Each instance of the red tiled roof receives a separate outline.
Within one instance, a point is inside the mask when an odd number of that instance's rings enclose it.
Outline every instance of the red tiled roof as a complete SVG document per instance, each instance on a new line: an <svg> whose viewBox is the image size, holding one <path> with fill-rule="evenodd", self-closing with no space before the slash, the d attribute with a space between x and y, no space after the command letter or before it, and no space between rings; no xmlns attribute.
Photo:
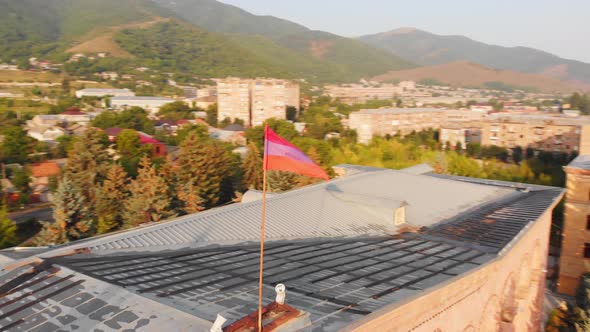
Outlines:
<svg viewBox="0 0 590 332"><path fill-rule="evenodd" d="M63 112L60 114L67 115L85 115L84 111L83 113L79 108L76 108L72 107L67 109Z"/></svg>
<svg viewBox="0 0 590 332"><path fill-rule="evenodd" d="M60 173L60 169L57 163L53 162L44 162L42 163L34 164L31 168L32 176L35 177L45 177L58 176Z"/></svg>

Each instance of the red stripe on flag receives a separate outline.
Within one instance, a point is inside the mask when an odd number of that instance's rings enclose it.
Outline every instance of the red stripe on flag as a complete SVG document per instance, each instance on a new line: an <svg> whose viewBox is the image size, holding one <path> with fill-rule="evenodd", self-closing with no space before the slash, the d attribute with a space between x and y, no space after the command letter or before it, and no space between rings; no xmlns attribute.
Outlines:
<svg viewBox="0 0 590 332"><path fill-rule="evenodd" d="M299 161L283 156L267 155L267 170L272 170L287 171L296 173L304 175L323 179L328 180L330 179L326 172L318 165Z"/></svg>

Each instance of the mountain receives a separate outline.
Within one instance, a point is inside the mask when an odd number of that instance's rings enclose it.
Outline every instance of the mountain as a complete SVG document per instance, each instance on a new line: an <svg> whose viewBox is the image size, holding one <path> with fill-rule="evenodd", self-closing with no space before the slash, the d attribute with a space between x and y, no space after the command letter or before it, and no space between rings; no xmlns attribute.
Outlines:
<svg viewBox="0 0 590 332"><path fill-rule="evenodd" d="M250 35L260 35L275 38L295 33L308 31L309 29L301 25L285 20L271 16L261 16L252 14L240 8L213 0L150 0L161 7L171 11L188 22L198 25L210 31L225 33L236 33Z"/></svg>
<svg viewBox="0 0 590 332"><path fill-rule="evenodd" d="M192 74L204 77L237 76L270 76L288 78L304 78L314 82L349 82L397 69L410 68L412 64L382 50L371 47L359 41L323 32L313 31L295 23L269 16L256 16L236 7L211 0L0 0L0 60L26 63L28 58L33 56L63 63L73 53L108 53L111 57L91 63L68 64L64 67L74 75L88 75L95 70L106 71L112 70L121 71L140 65L163 71L184 74L188 79Z"/></svg>
<svg viewBox="0 0 590 332"><path fill-rule="evenodd" d="M382 49L418 64L425 65L435 65L458 61L467 61L490 67L501 69L541 74L567 80L582 81L590 84L590 64L573 60L564 59L546 52L526 47L504 47L482 43L463 36L446 36L438 35L412 28L402 28L397 30L360 37L361 40L369 45Z"/></svg>
<svg viewBox="0 0 590 332"><path fill-rule="evenodd" d="M404 80L412 80L425 83L432 82L438 84L446 84L457 87L490 88L490 89L511 91L516 90L535 91L551 93L561 92L562 93L569 93L577 91L590 91L590 85L582 85L565 82L555 78L542 75L495 69L464 61L460 61L440 65L428 66L405 70L393 71L374 77L375 81L386 82Z"/></svg>

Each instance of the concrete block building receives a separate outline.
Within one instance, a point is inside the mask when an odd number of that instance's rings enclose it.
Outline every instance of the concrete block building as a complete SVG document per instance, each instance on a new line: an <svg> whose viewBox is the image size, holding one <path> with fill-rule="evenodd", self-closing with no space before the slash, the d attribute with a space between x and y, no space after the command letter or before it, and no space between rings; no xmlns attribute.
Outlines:
<svg viewBox="0 0 590 332"><path fill-rule="evenodd" d="M368 143L374 136L397 135L405 136L414 131L418 132L428 129L439 129L441 125L445 122L445 110L432 108L415 108L409 109L398 108L394 109L365 109L349 114L349 128L356 130L358 134L358 139L360 143Z"/></svg>
<svg viewBox="0 0 590 332"><path fill-rule="evenodd" d="M255 126L260 125L269 118L286 119L286 111L288 106L292 106L299 110L300 106L300 90L299 85L285 80L273 79L254 79L226 78L228 79L218 80L217 87L218 111L218 121L223 121L225 118L242 120L246 126Z"/></svg>
<svg viewBox="0 0 590 332"><path fill-rule="evenodd" d="M571 153L580 151L581 134L583 127L590 125L590 117L582 117L576 118L556 116L514 115L496 115L489 118L482 122L482 145L493 145L508 148L514 148L518 146L525 148L531 148L537 150Z"/></svg>
<svg viewBox="0 0 590 332"><path fill-rule="evenodd" d="M309 331L536 331L541 324L551 212L564 193L559 188L431 174L426 166L397 171L349 166L340 168L355 171L333 180L268 197L263 299L269 320L264 322L265 329L286 332L304 330ZM240 324L251 324L258 305L258 274L261 201L255 199L137 228L50 248L8 249L0 252L0 329L12 331L78 330L193 331L210 331L218 314L228 321L219 322L224 331L240 331ZM275 285L286 284L285 304L275 302Z"/></svg>

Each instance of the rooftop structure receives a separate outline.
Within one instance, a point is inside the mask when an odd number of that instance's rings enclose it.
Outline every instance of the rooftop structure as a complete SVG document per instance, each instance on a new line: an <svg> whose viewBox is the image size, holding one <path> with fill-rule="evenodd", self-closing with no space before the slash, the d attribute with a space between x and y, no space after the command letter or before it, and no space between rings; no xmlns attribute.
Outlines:
<svg viewBox="0 0 590 332"><path fill-rule="evenodd" d="M557 188L447 176L433 176L421 165L418 170L400 171L369 168L339 179L272 196L268 200L267 242L265 266L265 304L274 301L274 286L281 282L287 286L286 304L309 315L309 329L315 331L460 330L470 326L485 332L500 324L518 331L540 318L533 305L541 291L551 211L562 195L562 190ZM261 201L255 199L248 201L118 233L33 252L28 255L12 250L0 252L8 260L14 256L15 261L5 264L0 274L0 328L28 331L35 329L112 329L209 331L218 313L227 319L226 327L257 310L258 243Z"/></svg>

